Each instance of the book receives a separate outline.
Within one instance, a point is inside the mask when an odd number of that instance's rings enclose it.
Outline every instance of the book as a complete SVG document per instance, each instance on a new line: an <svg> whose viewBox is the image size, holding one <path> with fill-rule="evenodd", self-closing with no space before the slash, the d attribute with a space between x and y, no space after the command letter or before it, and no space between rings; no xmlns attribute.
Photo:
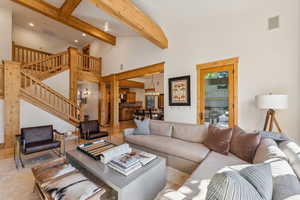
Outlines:
<svg viewBox="0 0 300 200"><path fill-rule="evenodd" d="M145 152L141 151L143 152L138 152L138 156L140 161L143 166L149 163L155 159L157 158L157 156L153 154Z"/></svg>
<svg viewBox="0 0 300 200"><path fill-rule="evenodd" d="M140 160L137 156L133 156L129 154L124 154L120 156L111 160L111 162L125 169L126 169L134 165L139 162L140 162Z"/></svg>
<svg viewBox="0 0 300 200"><path fill-rule="evenodd" d="M109 167L118 172L122 174L123 175L127 176L131 174L142 167L142 164L140 163L136 163L138 164L134 165L126 170L123 169L119 167L111 162L109 162L108 165Z"/></svg>
<svg viewBox="0 0 300 200"><path fill-rule="evenodd" d="M109 163L111 160L124 154L129 153L132 151L132 150L129 145L125 143L125 144L120 145L112 148L106 151L102 152L100 158L101 158L101 162L105 164Z"/></svg>

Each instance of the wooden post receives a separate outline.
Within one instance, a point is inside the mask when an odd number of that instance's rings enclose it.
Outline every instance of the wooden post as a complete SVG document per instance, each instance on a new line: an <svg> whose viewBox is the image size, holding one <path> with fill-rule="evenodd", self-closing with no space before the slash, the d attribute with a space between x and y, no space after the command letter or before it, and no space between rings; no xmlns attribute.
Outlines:
<svg viewBox="0 0 300 200"><path fill-rule="evenodd" d="M99 121L101 126L105 126L107 123L108 110L107 103L107 98L106 83L104 82L99 82L99 93L100 97L99 108Z"/></svg>
<svg viewBox="0 0 300 200"><path fill-rule="evenodd" d="M69 60L70 70L69 74L70 84L70 100L74 102L75 103L77 103L77 88L78 72L77 74L78 68L78 52L76 48L71 47L68 49L69 55Z"/></svg>
<svg viewBox="0 0 300 200"><path fill-rule="evenodd" d="M15 55L15 43L13 40L12 45L12 60L15 61L16 61L15 58L16 60Z"/></svg>
<svg viewBox="0 0 300 200"><path fill-rule="evenodd" d="M4 64L4 88L5 96L4 94L5 112L5 129L4 127L5 135L5 148L12 148L15 135L20 134L20 104L19 95L21 83L20 74L20 63L13 62L9 61L5 61Z"/></svg>
<svg viewBox="0 0 300 200"><path fill-rule="evenodd" d="M113 128L119 128L119 80L116 79L118 78L114 75L111 82L111 116L111 124Z"/></svg>
<svg viewBox="0 0 300 200"><path fill-rule="evenodd" d="M102 75L102 57L100 57L99 60L99 73L101 77Z"/></svg>

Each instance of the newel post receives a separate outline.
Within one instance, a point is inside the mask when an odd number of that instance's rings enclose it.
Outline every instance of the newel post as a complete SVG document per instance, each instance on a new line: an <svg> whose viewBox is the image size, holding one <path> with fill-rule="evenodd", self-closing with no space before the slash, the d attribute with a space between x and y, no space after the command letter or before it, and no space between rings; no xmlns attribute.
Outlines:
<svg viewBox="0 0 300 200"><path fill-rule="evenodd" d="M21 80L20 67L20 63L9 61L4 61L4 102L5 106L4 107L5 123L4 132L5 148L12 148L15 136L15 135L20 134L20 96Z"/></svg>
<svg viewBox="0 0 300 200"><path fill-rule="evenodd" d="M76 48L70 47L69 49L68 47L69 59L69 65L70 67L69 76L70 82L69 80L70 94L70 100L75 103L77 104L77 89L78 71L78 51Z"/></svg>

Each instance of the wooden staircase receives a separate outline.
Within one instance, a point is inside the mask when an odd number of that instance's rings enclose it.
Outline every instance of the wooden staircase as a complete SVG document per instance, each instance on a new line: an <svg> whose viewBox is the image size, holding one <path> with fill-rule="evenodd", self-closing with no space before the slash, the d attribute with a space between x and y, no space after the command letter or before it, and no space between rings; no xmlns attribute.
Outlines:
<svg viewBox="0 0 300 200"><path fill-rule="evenodd" d="M78 126L80 121L80 107L65 97L48 86L38 79L27 73L21 70L21 80L20 97L30 103L56 116L75 126Z"/></svg>
<svg viewBox="0 0 300 200"><path fill-rule="evenodd" d="M56 75L68 69L69 69L69 56L68 51L66 51L61 53L52 55L36 61L24 64L21 65L22 71L27 73L28 74L37 78L40 80L44 80L51 77Z"/></svg>
<svg viewBox="0 0 300 200"><path fill-rule="evenodd" d="M19 91L20 98L46 111L75 126L79 126L80 118L81 111L79 106L73 102L51 88L44 83L40 80L30 74L27 73L26 70L21 70L20 75L20 93ZM4 98L4 66L0 64L0 98Z"/></svg>
<svg viewBox="0 0 300 200"><path fill-rule="evenodd" d="M77 104L77 80L84 80L99 83L101 80L101 58L94 57L81 54L74 48L70 48L64 52L56 54L51 54L13 44L13 62L7 61L0 63L0 99L4 99L5 135L5 145L0 144L0 147L11 148L13 147L14 136L20 132L20 98L67 122L77 127L83 117L82 109ZM42 82L44 80L60 73L68 69L70 70L70 98L65 97Z"/></svg>

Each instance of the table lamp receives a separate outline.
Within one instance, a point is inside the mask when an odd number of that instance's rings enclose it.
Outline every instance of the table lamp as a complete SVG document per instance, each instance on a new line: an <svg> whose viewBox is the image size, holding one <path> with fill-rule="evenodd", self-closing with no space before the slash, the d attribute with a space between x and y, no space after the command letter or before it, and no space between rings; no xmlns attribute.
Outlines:
<svg viewBox="0 0 300 200"><path fill-rule="evenodd" d="M276 115L276 110L280 110L287 109L288 107L288 95L282 95L268 94L265 94L261 95L257 95L255 98L257 107L260 109L267 110L267 113L264 125L264 130L265 132L269 126L269 131L272 131L273 129L273 125L274 123L280 133L282 133L282 129L280 127L275 115Z"/></svg>

